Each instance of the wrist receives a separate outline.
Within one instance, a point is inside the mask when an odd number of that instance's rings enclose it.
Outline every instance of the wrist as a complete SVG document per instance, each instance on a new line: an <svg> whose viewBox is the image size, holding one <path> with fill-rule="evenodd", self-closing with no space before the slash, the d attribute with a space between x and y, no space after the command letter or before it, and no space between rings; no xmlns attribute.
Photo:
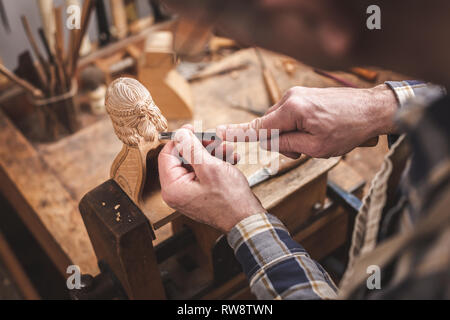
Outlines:
<svg viewBox="0 0 450 320"><path fill-rule="evenodd" d="M252 216L260 214L265 214L268 212L259 204L259 200L258 202L259 205L254 205L237 208L238 210L234 212L231 216L231 217L223 226L223 230L225 234L228 234L233 228L244 220Z"/></svg>
<svg viewBox="0 0 450 320"><path fill-rule="evenodd" d="M396 128L394 120L394 116L398 110L398 103L396 97L394 93L387 85L383 84L370 89L369 88L370 100L370 114L369 116L372 127L372 137L376 136L396 133Z"/></svg>

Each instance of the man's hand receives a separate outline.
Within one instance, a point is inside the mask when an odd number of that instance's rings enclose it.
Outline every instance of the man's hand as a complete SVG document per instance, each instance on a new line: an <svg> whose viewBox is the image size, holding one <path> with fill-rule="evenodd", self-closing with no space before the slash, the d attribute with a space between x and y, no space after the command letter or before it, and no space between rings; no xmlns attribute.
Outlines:
<svg viewBox="0 0 450 320"><path fill-rule="evenodd" d="M178 131L175 136L175 141L168 142L159 155L159 171L163 200L171 207L192 219L209 225L225 233L229 232L236 224L250 215L265 212L261 204L252 192L244 175L231 164L216 158L224 156L231 162L237 162L237 155L233 153L232 146L223 145L205 149L202 144L194 135L191 127L187 127ZM212 156L207 149L212 150L216 157Z"/></svg>
<svg viewBox="0 0 450 320"><path fill-rule="evenodd" d="M394 93L385 84L371 89L331 88L320 89L316 88L294 87L285 94L281 101L268 110L266 115L249 123L221 126L217 127L217 134L225 140L236 140L236 136L243 136L242 131L246 132L246 136L258 136L261 129L267 129L270 137L270 130L279 128L279 152L291 158L297 158L303 153L313 157L324 158L342 155L361 145L371 138L380 135L394 132L393 117L397 109L397 103ZM267 144L267 149L271 148L270 139Z"/></svg>

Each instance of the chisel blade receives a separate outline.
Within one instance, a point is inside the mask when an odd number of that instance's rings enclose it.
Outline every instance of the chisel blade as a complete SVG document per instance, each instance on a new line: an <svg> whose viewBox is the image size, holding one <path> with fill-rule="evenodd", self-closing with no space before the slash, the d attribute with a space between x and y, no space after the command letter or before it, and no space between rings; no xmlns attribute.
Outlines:
<svg viewBox="0 0 450 320"><path fill-rule="evenodd" d="M261 168L263 169L260 169L248 177L248 181L249 185L251 188L269 179L272 175L269 169L265 168Z"/></svg>

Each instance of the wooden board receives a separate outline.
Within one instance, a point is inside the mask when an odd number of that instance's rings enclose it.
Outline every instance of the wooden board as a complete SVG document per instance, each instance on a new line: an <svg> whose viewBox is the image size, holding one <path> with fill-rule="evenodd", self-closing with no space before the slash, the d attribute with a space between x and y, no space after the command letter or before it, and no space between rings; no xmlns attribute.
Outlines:
<svg viewBox="0 0 450 320"><path fill-rule="evenodd" d="M82 266L84 272L96 274L98 270L95 255L78 210L78 201L74 199L48 165L42 159L39 154L11 123L4 113L0 111L0 143L3 147L0 150L0 189L19 214L26 225L61 272L64 275L68 265L75 264Z"/></svg>

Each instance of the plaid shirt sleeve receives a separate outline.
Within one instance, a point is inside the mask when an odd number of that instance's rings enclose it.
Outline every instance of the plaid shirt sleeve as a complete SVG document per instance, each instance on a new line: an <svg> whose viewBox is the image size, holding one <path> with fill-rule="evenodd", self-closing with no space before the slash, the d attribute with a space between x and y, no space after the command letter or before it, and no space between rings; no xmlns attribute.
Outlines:
<svg viewBox="0 0 450 320"><path fill-rule="evenodd" d="M401 108L405 107L408 103L412 99L416 97L426 95L429 90L434 90L438 89L442 94L443 97L446 93L445 88L438 86L434 84L416 80L406 80L402 81L386 81L385 84L389 86L394 92L400 107Z"/></svg>
<svg viewBox="0 0 450 320"><path fill-rule="evenodd" d="M292 239L283 223L271 214L261 213L246 218L233 228L228 235L228 241L250 282L251 291L255 294L258 299L332 299L336 297L337 289L330 277L322 267L308 255L304 248Z"/></svg>
<svg viewBox="0 0 450 320"><path fill-rule="evenodd" d="M402 81L386 81L385 84L392 89L397 99L400 109L405 108L410 103L412 99L423 96L427 95L429 91L437 91L441 92L442 96L446 95L446 90L442 87L434 84L416 80L406 80ZM389 147L392 146L399 137L399 135L388 135L388 139Z"/></svg>

